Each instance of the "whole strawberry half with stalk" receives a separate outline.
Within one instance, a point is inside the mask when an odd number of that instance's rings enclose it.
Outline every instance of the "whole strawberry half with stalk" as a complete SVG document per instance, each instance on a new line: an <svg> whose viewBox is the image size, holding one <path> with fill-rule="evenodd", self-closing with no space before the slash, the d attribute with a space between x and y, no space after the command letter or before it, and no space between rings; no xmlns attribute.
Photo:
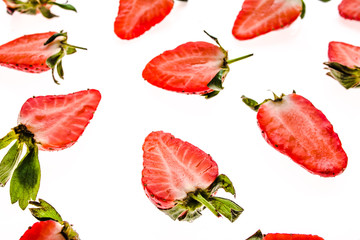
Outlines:
<svg viewBox="0 0 360 240"><path fill-rule="evenodd" d="M215 96L223 89L223 82L230 69L228 64L244 59L253 55L251 54L228 61L228 53L219 43L218 39L204 32L218 44L216 45L204 41L193 42L188 42L179 46L172 50L168 50L154 58L147 64L142 73L143 78L151 84L160 88L181 93L202 95L208 98Z"/></svg>
<svg viewBox="0 0 360 240"><path fill-rule="evenodd" d="M38 202L34 201L30 201L30 204L35 206L35 208L31 208L29 209L32 215L40 221L35 223L21 236L20 240L80 240L78 233L73 229L72 225L62 219L61 215L57 212L55 208L45 201L40 198Z"/></svg>
<svg viewBox="0 0 360 240"><path fill-rule="evenodd" d="M142 183L144 189L147 196L154 205L174 220L187 221L191 222L201 216L201 211L206 207L217 217L223 216L234 222L244 210L241 207L231 200L215 196L216 191L221 188L235 196L235 190L232 183L227 176L218 174L218 166L211 156L195 146L187 142L181 140L168 133L157 131L151 133L147 136L143 145L143 160Z"/></svg>
<svg viewBox="0 0 360 240"><path fill-rule="evenodd" d="M115 20L114 25L114 31L117 36L122 39L129 40L139 37L151 28L162 21L170 13L172 9L174 4L174 0L143 0L139 1L135 0L120 0L118 14ZM179 0L182 1L188 1L186 0Z"/></svg>
<svg viewBox="0 0 360 240"><path fill-rule="evenodd" d="M324 239L316 235L304 234L299 234L279 233L274 233L262 234L262 233L259 229L257 232L247 239L248 240L324 240Z"/></svg>
<svg viewBox="0 0 360 240"><path fill-rule="evenodd" d="M346 19L358 21L360 21L360 0L342 0L340 4L338 6L338 11L340 16Z"/></svg>
<svg viewBox="0 0 360 240"><path fill-rule="evenodd" d="M347 166L348 158L342 147L341 141L338 136L334 131L332 125L323 113L315 107L310 101L294 92L288 95L282 95L279 97L274 94L274 99L267 99L260 104L249 98L243 96L243 102L257 112L257 121L263 136L268 143L277 150L291 158L295 162L310 172L323 177L333 177L343 172Z"/></svg>
<svg viewBox="0 0 360 240"><path fill-rule="evenodd" d="M243 3L242 8L237 17L234 23L232 31L233 36L239 40L248 40L270 32L290 26L299 16L303 18L305 14L305 5L303 0L245 0Z"/></svg>
<svg viewBox="0 0 360 240"><path fill-rule="evenodd" d="M338 81L341 85L347 89L351 88L355 88L359 87L360 83L360 47L349 44L347 43L333 41L329 43L328 49L328 53L329 61L324 63L330 71L326 74Z"/></svg>
<svg viewBox="0 0 360 240"><path fill-rule="evenodd" d="M54 82L58 84L58 82L55 77L55 68L59 78L64 79L64 71L62 65L62 60L64 56L72 54L76 52L76 49L80 49L87 50L84 48L68 44L67 41L68 37L66 32L60 31L59 33L55 32L40 33L23 36L9 42L0 46L0 65L10 68L31 73L40 73L51 69Z"/></svg>
<svg viewBox="0 0 360 240"><path fill-rule="evenodd" d="M76 11L75 7L70 4L66 3L62 4L55 1L49 0L29 0L25 1L17 0L3 0L5 3L7 8L7 12L12 15L14 12L18 12L33 15L40 13L45 17L48 18L58 17L57 15L53 14L50 10L50 8L54 5L66 10L70 10L76 12Z"/></svg>
<svg viewBox="0 0 360 240"><path fill-rule="evenodd" d="M10 196L12 204L19 201L19 205L23 210L27 207L28 201L36 199L40 184L40 164L38 158L38 150L49 151L62 150L72 146L82 134L91 119L92 119L101 98L100 92L94 89L90 89L65 95L32 97L25 102L20 111L18 118L18 125L11 130L4 138L0 139L0 150L14 142L0 163L0 185L3 186L11 179L10 184ZM27 150L25 154L22 158L22 151L25 146Z"/></svg>

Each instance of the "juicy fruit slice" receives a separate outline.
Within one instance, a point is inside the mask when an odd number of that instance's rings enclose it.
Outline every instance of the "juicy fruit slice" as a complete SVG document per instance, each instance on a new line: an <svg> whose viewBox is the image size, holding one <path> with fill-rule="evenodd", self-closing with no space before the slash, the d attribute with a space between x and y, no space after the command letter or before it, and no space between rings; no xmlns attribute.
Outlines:
<svg viewBox="0 0 360 240"><path fill-rule="evenodd" d="M10 68L26 72L35 73L40 73L52 69L52 75L55 83L58 83L54 75L55 67L59 77L63 79L64 73L62 66L62 59L65 55L69 55L75 53L77 49L86 49L80 47L74 46L67 43L67 33L61 31L60 33L52 32L32 34L23 36L4 44L0 46L0 65Z"/></svg>
<svg viewBox="0 0 360 240"><path fill-rule="evenodd" d="M278 233L271 233L265 234L263 235L259 229L257 232L247 239L248 240L324 240L324 239L316 235L304 234L298 234Z"/></svg>
<svg viewBox="0 0 360 240"><path fill-rule="evenodd" d="M332 125L321 111L315 108L311 102L298 94L294 93L285 96L277 97L275 94L275 100L266 99L263 103L259 104L250 99L243 98L244 102L253 107L257 112L257 120L263 136L267 142L277 150L286 155L310 172L325 177L333 177L343 172L347 165L348 158L342 147L339 137L334 131Z"/></svg>
<svg viewBox="0 0 360 240"><path fill-rule="evenodd" d="M340 4L338 5L338 9L340 16L346 19L360 21L360 0L342 0Z"/></svg>
<svg viewBox="0 0 360 240"><path fill-rule="evenodd" d="M99 90L91 89L66 95L33 97L26 101L21 110L18 119L19 125L12 129L4 138L0 139L0 149L5 148L13 142L15 142L3 159L0 164L0 186L4 186L11 178L10 187L10 195L12 203L18 202L22 209L26 208L29 200L36 198L40 185L40 180L41 174L38 156L38 149L50 151L55 150L61 150L72 146L78 139L92 118L101 98ZM22 155L21 152L25 145L27 150L24 157L20 159Z"/></svg>
<svg viewBox="0 0 360 240"><path fill-rule="evenodd" d="M147 136L143 145L143 160L142 183L147 196L153 204L168 215L173 219L192 221L201 215L201 211L205 206L218 217L222 215L228 218L232 222L236 220L243 210L240 206L229 200L213 196L219 188L224 188L225 191L235 195L235 191L230 180L224 175L218 175L218 167L215 161L207 154L195 146L189 143L176 138L172 135L161 131L151 133Z"/></svg>
<svg viewBox="0 0 360 240"><path fill-rule="evenodd" d="M66 240L62 234L61 235L61 231L63 227L60 223L57 222L52 220L47 220L49 221L38 222L34 223L32 227L28 229L20 239L21 240Z"/></svg>
<svg viewBox="0 0 360 240"><path fill-rule="evenodd" d="M209 35L219 46L206 42L188 42L177 47L175 49L166 51L151 60L144 69L142 74L143 78L151 84L160 88L181 93L203 95L207 98L217 95L223 88L222 84L229 70L229 64L253 55L251 54L238 58L230 60L227 59L228 53L221 46L216 38Z"/></svg>
<svg viewBox="0 0 360 240"><path fill-rule="evenodd" d="M56 1L46 0L37 1L31 0L26 1L10 0L2 0L5 2L7 9L8 14L13 14L14 12L18 12L33 15L40 13L45 17L48 18L58 17L57 15L53 14L50 10L50 9L52 5L56 5L66 10L76 11L75 7L69 4L65 3L66 4L57 3Z"/></svg>
<svg viewBox="0 0 360 240"><path fill-rule="evenodd" d="M242 9L239 13L234 23L232 33L234 37L240 40L248 40L272 31L275 30L286 27L293 23L299 16L303 17L305 12L305 6L302 0L245 0L242 5Z"/></svg>
<svg viewBox="0 0 360 240"><path fill-rule="evenodd" d="M329 62L324 63L328 68L331 71L326 74L328 75L336 80L346 88L346 89L358 87L360 82L360 47L341 42L331 41L328 47L328 52Z"/></svg>
<svg viewBox="0 0 360 240"><path fill-rule="evenodd" d="M159 23L169 14L172 9L174 4L174 0L121 0L117 16L115 20L114 27L114 31L117 36L122 39L127 39L129 40L138 37L143 34L155 25Z"/></svg>
<svg viewBox="0 0 360 240"><path fill-rule="evenodd" d="M48 150L46 151L61 150L67 148L73 145L78 139L80 137L92 118L101 98L100 92L94 89L90 89L66 95L50 96L41 96L28 99L22 107L18 119L18 124L26 126L27 130L34 134L34 138L40 150Z"/></svg>

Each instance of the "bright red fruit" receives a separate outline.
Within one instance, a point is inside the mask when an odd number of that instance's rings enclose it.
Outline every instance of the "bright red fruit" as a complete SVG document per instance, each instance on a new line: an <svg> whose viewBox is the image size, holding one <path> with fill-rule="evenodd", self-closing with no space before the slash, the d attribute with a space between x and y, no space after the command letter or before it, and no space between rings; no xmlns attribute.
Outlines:
<svg viewBox="0 0 360 240"><path fill-rule="evenodd" d="M76 46L70 45L67 42L67 33L63 32L58 33L54 32L49 32L45 33L41 33L28 35L23 36L0 46L0 65L3 66L18 70L33 73L40 73L52 69L53 80L58 83L54 75L55 68L56 68L58 75L63 79L64 74L62 66L62 59L65 55L69 55L75 53L77 48L84 49Z"/></svg>
<svg viewBox="0 0 360 240"><path fill-rule="evenodd" d="M11 177L10 190L10 194L12 203L19 201L20 208L25 209L28 204L28 200L35 199L40 185L40 167L38 159L38 149L47 151L60 150L70 147L77 141L92 118L101 98L100 92L94 89L90 89L66 95L33 97L27 100L22 107L18 119L18 126L12 129L4 138L0 139L0 149L7 147L11 142L16 141L0 163L0 185L4 186ZM21 152L25 144L27 148L27 152L20 162ZM27 176L25 179L24 174Z"/></svg>
<svg viewBox="0 0 360 240"><path fill-rule="evenodd" d="M271 233L265 234L263 235L259 229L255 234L248 238L247 240L324 240L324 239L316 235L302 234L298 234L278 233Z"/></svg>
<svg viewBox="0 0 360 240"><path fill-rule="evenodd" d="M21 240L66 240L62 234L61 235L61 231L63 227L60 223L57 222L52 220L47 220L49 221L36 222L33 226L28 229L20 239Z"/></svg>
<svg viewBox="0 0 360 240"><path fill-rule="evenodd" d="M205 207L209 208L216 216L224 216L232 222L236 220L243 210L242 208L232 201L214 196L216 191L220 188L224 188L225 191L235 195L235 190L230 180L224 175L218 175L218 166L211 156L190 143L181 140L168 133L159 131L151 133L147 136L143 145L143 160L142 183L146 194L153 204L168 215L173 219L192 221L201 215L201 210Z"/></svg>
<svg viewBox="0 0 360 240"><path fill-rule="evenodd" d="M120 38L129 40L138 37L150 29L150 28L159 23L169 14L172 9L174 4L174 0L121 0L117 16L115 20L114 27L114 31L116 35Z"/></svg>
<svg viewBox="0 0 360 240"><path fill-rule="evenodd" d="M325 177L333 177L343 172L347 165L348 158L342 147L339 137L334 131L332 125L321 111L314 107L310 101L295 93L287 95L275 96L274 100L268 99L260 104L248 98L243 97L243 101L252 108L257 111L257 120L263 136L267 142L277 150L286 155L310 172Z"/></svg>
<svg viewBox="0 0 360 240"><path fill-rule="evenodd" d="M168 50L154 58L147 64L142 73L143 78L151 84L160 88L181 93L203 95L208 98L212 97L218 94L223 88L222 84L229 70L229 64L253 55L251 54L232 60L228 60L228 55L227 51L223 49L216 38L209 35L218 45L200 41L198 42L189 42L181 45L172 50Z"/></svg>
<svg viewBox="0 0 360 240"><path fill-rule="evenodd" d="M328 53L329 61L323 64L327 65L329 70L328 75L341 83L346 89L358 87L360 82L360 47L341 42L333 41L329 43L328 49Z"/></svg>
<svg viewBox="0 0 360 240"><path fill-rule="evenodd" d="M353 20L360 21L360 0L342 0L338 7L338 9L340 16L344 17L342 18Z"/></svg>
<svg viewBox="0 0 360 240"><path fill-rule="evenodd" d="M13 14L14 12L18 12L33 15L40 13L45 17L48 18L58 17L57 15L53 14L50 10L50 9L52 5L56 5L66 10L76 11L75 7L71 5L66 3L64 4L57 3L56 1L48 0L35 1L33 0L22 1L12 0L2 0L6 3L7 11L9 14Z"/></svg>
<svg viewBox="0 0 360 240"><path fill-rule="evenodd" d="M293 23L299 16L303 17L305 13L305 6L303 0L245 0L243 3L242 8L235 21L232 31L233 36L240 40L246 40L251 39L266 33L286 27Z"/></svg>

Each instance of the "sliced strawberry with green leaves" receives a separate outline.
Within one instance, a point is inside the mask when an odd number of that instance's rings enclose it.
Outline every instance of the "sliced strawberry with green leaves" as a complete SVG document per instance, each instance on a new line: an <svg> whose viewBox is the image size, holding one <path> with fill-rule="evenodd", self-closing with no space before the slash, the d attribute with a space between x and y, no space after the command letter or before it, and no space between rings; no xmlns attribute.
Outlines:
<svg viewBox="0 0 360 240"><path fill-rule="evenodd" d="M46 0L29 0L25 1L17 0L3 0L5 3L7 8L7 12L12 15L14 12L18 12L33 15L40 13L45 17L48 18L58 17L57 15L53 14L50 10L51 6L55 5L60 7L61 8L66 10L70 10L76 12L76 11L75 7L70 4L66 3L62 4L63 3L57 3L56 1Z"/></svg>
<svg viewBox="0 0 360 240"><path fill-rule="evenodd" d="M3 159L0 164L0 186L4 186L11 178L10 185L10 196L12 204L18 201L22 209L26 208L29 200L36 198L40 185L40 180L41 176L38 155L38 150L48 151L61 150L72 146L82 134L96 110L101 98L100 92L94 89L90 89L66 95L33 97L27 100L21 109L18 119L18 125L9 132L4 138L0 139L0 149L4 148L15 142ZM23 158L21 153L24 146L28 149Z"/></svg>
<svg viewBox="0 0 360 240"><path fill-rule="evenodd" d="M181 140L168 133L158 131L151 133L147 136L143 145L143 160L142 182L146 195L155 206L169 216L174 220L186 221L190 222L201 216L201 211L206 207L218 217L223 216L234 222L242 212L242 208L232 201L224 198L214 196L217 190L221 188L235 196L235 190L231 181L224 175L218 175L218 166L211 156L195 146L187 142Z"/></svg>
<svg viewBox="0 0 360 240"><path fill-rule="evenodd" d="M304 234L298 234L278 233L274 233L262 234L262 233L259 229L257 232L247 239L248 240L324 240L324 239L316 235Z"/></svg>
<svg viewBox="0 0 360 240"><path fill-rule="evenodd" d="M177 47L175 49L166 51L151 60L144 69L142 74L143 78L151 84L160 88L181 93L202 95L208 98L215 96L223 89L222 85L229 70L229 64L244 59L253 55L251 54L228 61L228 52L219 44L218 39L208 34L217 44L217 45L202 41L194 42L188 42Z"/></svg>
<svg viewBox="0 0 360 240"><path fill-rule="evenodd" d="M286 27L293 23L299 16L304 17L305 13L305 5L303 0L245 0L243 3L242 8L235 21L233 26L232 33L234 37L240 40L246 40L254 38L272 31Z"/></svg>
<svg viewBox="0 0 360 240"><path fill-rule="evenodd" d="M294 92L288 95L282 95L279 97L274 94L274 100L268 98L260 104L253 100L243 96L243 102L257 112L257 121L262 134L266 141L275 149L291 158L295 162L310 172L323 177L333 177L338 175L344 171L347 165L348 159L338 136L334 131L332 125L323 113L319 110L308 100Z"/></svg>
<svg viewBox="0 0 360 240"><path fill-rule="evenodd" d="M346 19L360 21L360 0L342 0L340 4L338 5L338 9L340 16Z"/></svg>
<svg viewBox="0 0 360 240"><path fill-rule="evenodd" d="M68 44L67 41L68 36L66 32L60 31L59 33L55 32L40 33L23 36L9 42L0 46L0 66L4 66L10 68L31 73L40 73L51 69L54 82L58 84L58 82L55 77L55 67L59 78L64 79L64 73L62 65L62 60L65 55L69 55L75 53L77 49L87 50L84 48Z"/></svg>
<svg viewBox="0 0 360 240"><path fill-rule="evenodd" d="M341 42L333 41L329 43L328 49L328 53L329 61L324 63L330 71L326 74L338 81L341 85L347 89L359 87L360 81L360 47Z"/></svg>
<svg viewBox="0 0 360 240"><path fill-rule="evenodd" d="M114 32L119 38L128 40L136 38L143 34L155 25L159 23L170 13L172 9L174 4L174 0L139 0L141 1L133 0L121 0L119 4L118 14L115 20L114 27ZM186 0L180 0L183 1L188 1Z"/></svg>
<svg viewBox="0 0 360 240"><path fill-rule="evenodd" d="M68 222L62 220L62 218L55 208L45 201L39 198L39 202L33 201L29 203L37 207L33 208L30 208L32 215L40 221L35 223L21 236L20 240L78 240L80 239L78 234L72 227Z"/></svg>

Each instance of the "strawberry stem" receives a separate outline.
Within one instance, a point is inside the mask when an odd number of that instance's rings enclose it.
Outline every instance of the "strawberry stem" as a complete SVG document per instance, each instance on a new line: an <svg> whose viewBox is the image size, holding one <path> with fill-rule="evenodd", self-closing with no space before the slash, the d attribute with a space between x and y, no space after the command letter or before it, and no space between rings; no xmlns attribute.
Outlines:
<svg viewBox="0 0 360 240"><path fill-rule="evenodd" d="M241 60L245 59L249 57L253 56L253 54L249 54L247 55L233 59L225 61L228 63L226 64L230 64L238 61Z"/></svg>
<svg viewBox="0 0 360 240"><path fill-rule="evenodd" d="M194 193L190 193L189 196L190 197L197 201L201 203L209 209L215 216L219 217L221 216L217 211L215 207L205 198L202 196L200 192L199 192L195 195Z"/></svg>

